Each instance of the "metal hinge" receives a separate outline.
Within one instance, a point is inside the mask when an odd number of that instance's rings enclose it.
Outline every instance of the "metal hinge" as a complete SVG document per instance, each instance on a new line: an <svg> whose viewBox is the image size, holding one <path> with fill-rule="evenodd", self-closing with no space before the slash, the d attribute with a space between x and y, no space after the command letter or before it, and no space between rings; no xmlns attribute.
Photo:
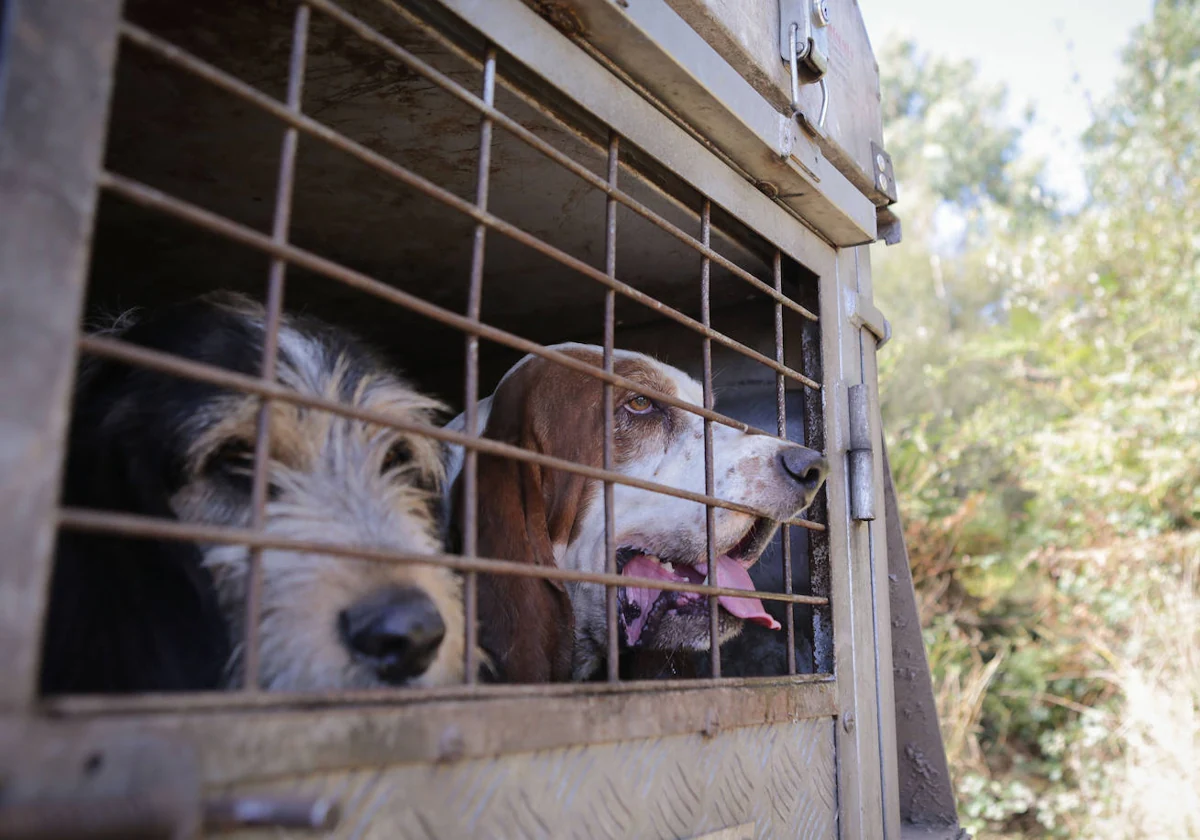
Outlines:
<svg viewBox="0 0 1200 840"><path fill-rule="evenodd" d="M339 810L330 799L235 796L204 800L196 756L188 744L162 735L130 730L101 729L82 723L7 718L0 721L0 837L25 840L103 838L141 838L145 840L183 840L199 836L200 830L217 831L253 827L273 827L330 831L336 826Z"/></svg>
<svg viewBox="0 0 1200 840"><path fill-rule="evenodd" d="M856 521L870 521L876 519L875 500L875 474L871 427L871 406L869 386L865 384L850 385L847 390L849 414L849 453L850 509L852 519Z"/></svg>

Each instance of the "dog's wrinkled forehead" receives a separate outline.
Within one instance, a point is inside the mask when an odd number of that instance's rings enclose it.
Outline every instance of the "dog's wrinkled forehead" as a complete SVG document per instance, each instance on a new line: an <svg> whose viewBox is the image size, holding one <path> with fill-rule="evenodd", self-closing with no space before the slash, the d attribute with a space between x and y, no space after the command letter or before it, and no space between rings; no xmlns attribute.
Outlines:
<svg viewBox="0 0 1200 840"><path fill-rule="evenodd" d="M508 371L497 387L498 392L508 387L520 390L525 398L535 395L566 401L580 398L602 389L602 381L585 373L567 368L552 361L531 355L524 358ZM701 384L681 370L644 354L632 351L616 349L613 356L613 369L615 374L652 390L697 405L703 405L703 390ZM574 343L562 343L547 348L599 368L603 367L603 348L593 345Z"/></svg>

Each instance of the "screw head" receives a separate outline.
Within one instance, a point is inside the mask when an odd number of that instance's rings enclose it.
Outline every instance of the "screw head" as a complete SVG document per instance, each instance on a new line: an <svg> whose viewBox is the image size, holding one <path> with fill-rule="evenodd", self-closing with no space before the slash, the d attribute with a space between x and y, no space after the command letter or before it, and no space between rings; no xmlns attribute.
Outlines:
<svg viewBox="0 0 1200 840"><path fill-rule="evenodd" d="M827 0L813 0L813 8L816 25L819 27L824 27L829 25L831 21L830 11Z"/></svg>
<svg viewBox="0 0 1200 840"><path fill-rule="evenodd" d="M887 162L882 153L877 153L875 161L878 168L880 172L886 171L886 166Z"/></svg>

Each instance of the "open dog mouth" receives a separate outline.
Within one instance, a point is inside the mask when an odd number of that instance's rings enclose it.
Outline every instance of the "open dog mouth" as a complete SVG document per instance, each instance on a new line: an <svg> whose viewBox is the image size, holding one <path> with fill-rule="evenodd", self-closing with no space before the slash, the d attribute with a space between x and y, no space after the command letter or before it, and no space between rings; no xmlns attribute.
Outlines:
<svg viewBox="0 0 1200 840"><path fill-rule="evenodd" d="M708 596L697 593L628 586L619 590L619 609L628 646L637 647L644 637L652 635L659 622L667 615L704 616L708 614ZM699 584L705 583L709 566L704 560L675 558L634 545L625 545L617 550L618 573L632 577ZM775 530L775 522L758 518L734 546L716 558L716 586L756 591L748 570L758 559ZM745 597L718 596L718 604L731 615L777 631L781 625L764 610L761 600L749 594Z"/></svg>

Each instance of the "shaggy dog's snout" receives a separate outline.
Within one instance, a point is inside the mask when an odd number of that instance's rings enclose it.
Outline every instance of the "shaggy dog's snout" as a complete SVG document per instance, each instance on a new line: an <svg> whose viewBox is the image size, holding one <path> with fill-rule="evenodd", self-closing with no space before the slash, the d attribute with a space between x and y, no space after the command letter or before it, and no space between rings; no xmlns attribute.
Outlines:
<svg viewBox="0 0 1200 840"><path fill-rule="evenodd" d="M433 661L446 633L446 624L434 601L420 589L413 587L389 587L369 595L339 614L338 622L341 639L353 655L375 670L381 680L388 683L402 683L422 675Z"/></svg>

